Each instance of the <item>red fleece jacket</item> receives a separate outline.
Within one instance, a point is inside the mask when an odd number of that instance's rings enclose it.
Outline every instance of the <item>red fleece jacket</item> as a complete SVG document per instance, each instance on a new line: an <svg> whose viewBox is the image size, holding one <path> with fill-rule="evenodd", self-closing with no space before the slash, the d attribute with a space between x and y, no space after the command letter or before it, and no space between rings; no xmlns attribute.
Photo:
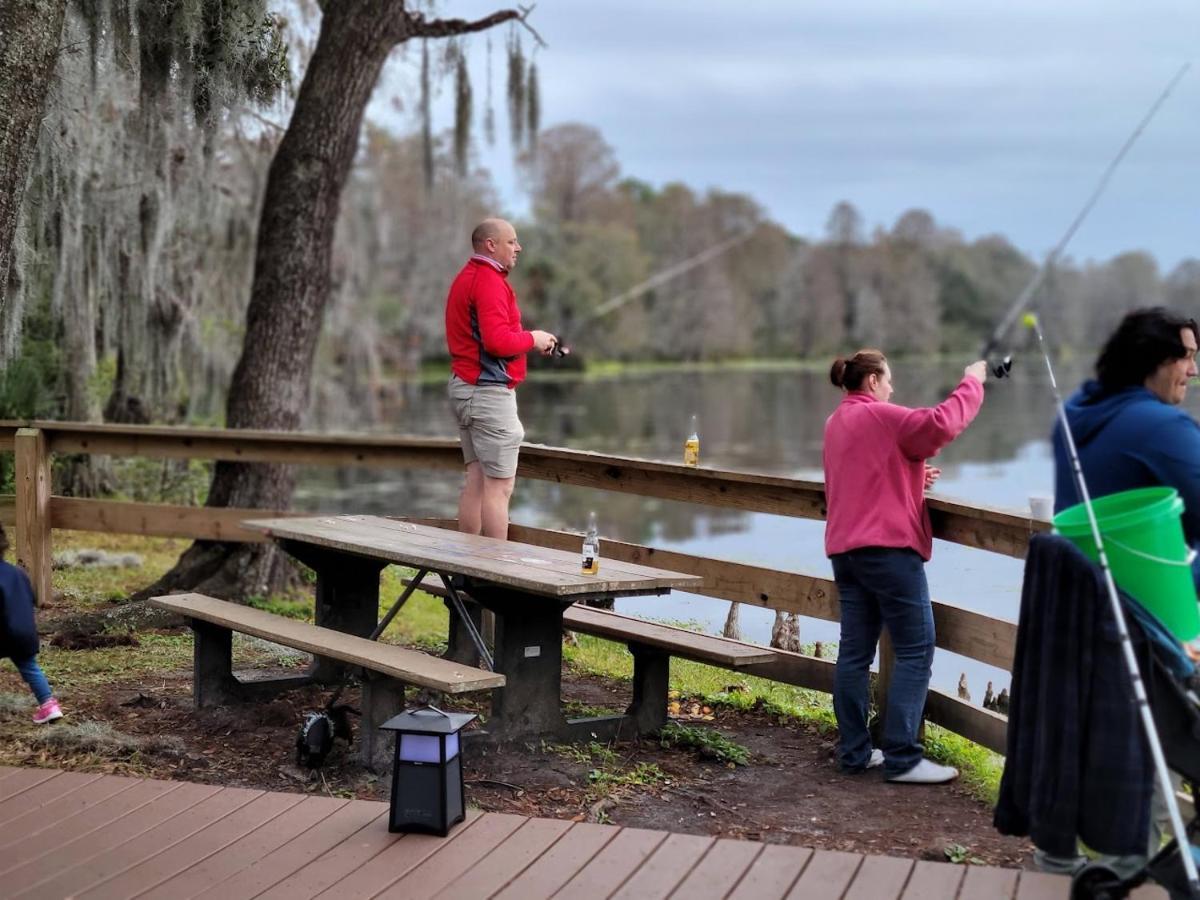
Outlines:
<svg viewBox="0 0 1200 900"><path fill-rule="evenodd" d="M863 391L849 392L826 422L823 447L827 517L825 540L827 556L864 547L913 548L928 562L932 552L931 522L924 498L925 459L934 455L962 432L977 414L983 399L983 384L966 375L946 400L934 407L913 409L877 400Z"/></svg>
<svg viewBox="0 0 1200 900"><path fill-rule="evenodd" d="M509 284L506 275L485 259L471 258L457 275L450 288L445 309L446 334L452 370L462 380L472 384L502 384L512 389L525 379L526 372L525 354L535 346L532 332L523 330L515 293Z"/></svg>

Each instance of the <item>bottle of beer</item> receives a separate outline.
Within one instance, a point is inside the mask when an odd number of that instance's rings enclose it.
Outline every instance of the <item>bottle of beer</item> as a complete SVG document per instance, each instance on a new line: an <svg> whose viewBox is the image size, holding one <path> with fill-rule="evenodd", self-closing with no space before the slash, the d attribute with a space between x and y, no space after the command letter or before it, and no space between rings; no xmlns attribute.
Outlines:
<svg viewBox="0 0 1200 900"><path fill-rule="evenodd" d="M583 539L581 559L581 574L593 575L598 574L600 550L596 514L593 510L589 514L587 531Z"/></svg>
<svg viewBox="0 0 1200 900"><path fill-rule="evenodd" d="M698 434L698 416L693 413L691 420L689 436L686 440L684 446L684 465L692 467L698 466L700 447L700 442Z"/></svg>

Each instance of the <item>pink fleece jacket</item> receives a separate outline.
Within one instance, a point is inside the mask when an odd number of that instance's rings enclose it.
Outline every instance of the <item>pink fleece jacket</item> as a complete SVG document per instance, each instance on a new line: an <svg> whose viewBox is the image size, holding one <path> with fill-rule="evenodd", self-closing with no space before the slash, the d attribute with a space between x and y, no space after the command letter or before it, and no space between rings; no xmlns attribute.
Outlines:
<svg viewBox="0 0 1200 900"><path fill-rule="evenodd" d="M929 514L924 499L924 462L957 437L975 417L983 401L983 385L973 377L965 376L953 392L936 407L912 409L879 400L862 391L849 392L826 422L823 449L827 519L825 538L827 556L863 547L913 548L928 562L932 551L932 534Z"/></svg>

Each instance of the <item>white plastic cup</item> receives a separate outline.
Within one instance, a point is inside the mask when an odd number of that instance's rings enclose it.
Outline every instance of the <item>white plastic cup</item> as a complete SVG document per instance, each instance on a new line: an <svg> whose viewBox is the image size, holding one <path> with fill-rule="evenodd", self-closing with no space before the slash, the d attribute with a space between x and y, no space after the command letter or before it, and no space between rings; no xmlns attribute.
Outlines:
<svg viewBox="0 0 1200 900"><path fill-rule="evenodd" d="M1048 522L1052 520L1053 516L1053 498L1045 495L1031 495L1029 498L1029 505L1031 514L1031 518L1044 520Z"/></svg>

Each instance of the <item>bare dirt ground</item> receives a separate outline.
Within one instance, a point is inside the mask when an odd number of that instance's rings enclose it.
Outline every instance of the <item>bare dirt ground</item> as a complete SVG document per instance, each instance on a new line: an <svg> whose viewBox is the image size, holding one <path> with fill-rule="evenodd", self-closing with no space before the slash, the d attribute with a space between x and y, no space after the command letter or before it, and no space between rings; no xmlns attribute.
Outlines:
<svg viewBox="0 0 1200 900"><path fill-rule="evenodd" d="M541 743L497 746L471 741L464 754L469 803L487 810L687 832L858 852L1029 868L1032 848L1026 841L1000 836L991 826L991 809L960 786L923 787L885 783L877 771L855 776L839 775L832 763L832 737L802 725L780 723L764 713L716 709L710 721L687 723L717 730L750 751L750 764L739 766L703 759L687 749L665 749L655 740L560 747ZM330 692L311 688L292 691L270 702L196 711L191 706L191 672L187 670L108 685L105 690L63 698L68 717L50 729L92 720L132 739L117 745L99 739L94 746L50 739L29 723L27 708L0 709L0 726L5 736L0 762L94 770L276 790L387 800L388 781L358 767L353 748L339 742L324 768L315 772L296 767L294 743L304 713L322 707ZM621 708L627 686L567 675L564 686L566 699L590 707ZM0 691L19 696L26 688L9 665L0 669ZM343 699L356 704L357 691L349 689Z"/></svg>

